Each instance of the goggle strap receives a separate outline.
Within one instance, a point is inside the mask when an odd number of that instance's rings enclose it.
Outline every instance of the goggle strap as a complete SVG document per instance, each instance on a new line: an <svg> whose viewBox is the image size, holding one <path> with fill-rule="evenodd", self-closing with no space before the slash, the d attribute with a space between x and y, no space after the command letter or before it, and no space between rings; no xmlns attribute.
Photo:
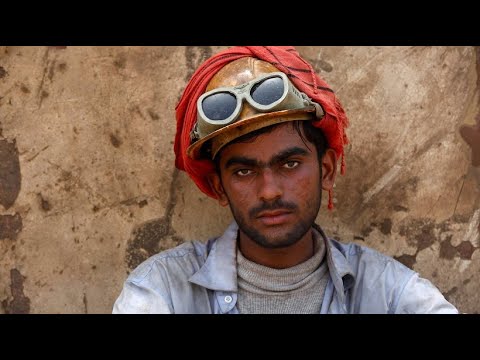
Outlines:
<svg viewBox="0 0 480 360"><path fill-rule="evenodd" d="M317 119L321 119L324 117L325 113L322 107L319 103L312 101L312 99L302 92L300 92L301 95L304 100L306 105L313 105L315 108L315 114Z"/></svg>
<svg viewBox="0 0 480 360"><path fill-rule="evenodd" d="M200 137L198 133L197 126L198 123L196 123L190 133L190 136L191 144L197 141Z"/></svg>
<svg viewBox="0 0 480 360"><path fill-rule="evenodd" d="M315 108L316 118L318 119L322 119L324 117L325 113L321 105L316 102L312 102Z"/></svg>

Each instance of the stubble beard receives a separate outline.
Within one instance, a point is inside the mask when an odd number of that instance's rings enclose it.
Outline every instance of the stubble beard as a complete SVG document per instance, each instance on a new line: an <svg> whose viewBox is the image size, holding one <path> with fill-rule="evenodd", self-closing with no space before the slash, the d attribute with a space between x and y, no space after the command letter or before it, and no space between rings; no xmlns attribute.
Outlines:
<svg viewBox="0 0 480 360"><path fill-rule="evenodd" d="M261 247L273 249L288 247L298 242L311 228L314 223L319 211L321 203L321 194L307 202L306 209L312 209L306 214L305 219L296 222L292 228L285 233L269 236L263 234L257 229L249 224L249 223L241 213L231 206L231 201L229 204L232 214L239 227L239 229L253 241ZM268 205L266 204L249 212L249 219L254 219L256 213L259 213L262 209L267 210L273 210L276 208L285 208L285 204L282 206ZM299 209L296 205L289 203L289 209Z"/></svg>

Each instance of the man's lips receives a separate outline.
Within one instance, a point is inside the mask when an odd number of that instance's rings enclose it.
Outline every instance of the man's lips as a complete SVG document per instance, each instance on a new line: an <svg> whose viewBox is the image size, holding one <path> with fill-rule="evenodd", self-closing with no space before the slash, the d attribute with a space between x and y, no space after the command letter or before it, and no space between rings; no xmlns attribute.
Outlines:
<svg viewBox="0 0 480 360"><path fill-rule="evenodd" d="M291 211L284 209L279 209L277 210L263 211L258 214L257 217L258 218L265 217L269 217L281 215L286 213L290 213Z"/></svg>
<svg viewBox="0 0 480 360"><path fill-rule="evenodd" d="M265 225L278 225L283 223L287 221L291 213L291 211L283 209L278 209L280 210L266 211L260 212L257 216L258 219Z"/></svg>

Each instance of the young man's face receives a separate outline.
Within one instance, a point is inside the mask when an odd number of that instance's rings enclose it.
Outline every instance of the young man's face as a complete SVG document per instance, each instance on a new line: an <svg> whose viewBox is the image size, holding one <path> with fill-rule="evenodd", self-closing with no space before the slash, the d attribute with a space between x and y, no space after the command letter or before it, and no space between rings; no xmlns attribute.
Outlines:
<svg viewBox="0 0 480 360"><path fill-rule="evenodd" d="M301 239L310 229L319 211L321 201L322 175L315 145L302 139L290 122L277 126L271 131L246 142L240 142L227 145L222 151L219 165L221 180L216 176L213 182L223 206L229 205L241 232L251 240L263 247L278 248L289 246Z"/></svg>

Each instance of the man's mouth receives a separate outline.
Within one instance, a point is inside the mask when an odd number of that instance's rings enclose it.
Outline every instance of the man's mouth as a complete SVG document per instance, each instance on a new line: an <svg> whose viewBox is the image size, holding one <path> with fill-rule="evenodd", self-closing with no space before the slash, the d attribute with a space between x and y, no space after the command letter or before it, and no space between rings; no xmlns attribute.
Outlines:
<svg viewBox="0 0 480 360"><path fill-rule="evenodd" d="M288 221L292 213L290 210L283 209L279 209L277 210L263 211L258 214L257 217L263 224L269 226L282 224Z"/></svg>

